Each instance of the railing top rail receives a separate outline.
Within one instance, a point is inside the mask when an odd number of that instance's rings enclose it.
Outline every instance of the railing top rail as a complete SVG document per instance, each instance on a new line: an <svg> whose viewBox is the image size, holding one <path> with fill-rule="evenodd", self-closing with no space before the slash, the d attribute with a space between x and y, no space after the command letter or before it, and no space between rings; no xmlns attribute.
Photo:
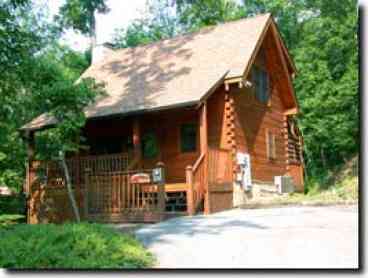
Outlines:
<svg viewBox="0 0 368 278"><path fill-rule="evenodd" d="M208 150L211 151L226 152L230 152L232 151L226 148L222 148L218 147L219 148L215 147L217 148L213 147L209 147Z"/></svg>
<svg viewBox="0 0 368 278"><path fill-rule="evenodd" d="M203 152L194 164L192 170L193 172L196 171L199 166L203 160L205 156L205 152L204 154Z"/></svg>
<svg viewBox="0 0 368 278"><path fill-rule="evenodd" d="M87 168L84 170L88 173L89 173L94 176L101 175L119 175L130 174L147 173L152 173L153 169L147 169L131 170L112 171L108 170L102 170L94 172Z"/></svg>
<svg viewBox="0 0 368 278"><path fill-rule="evenodd" d="M115 154L99 155L92 155L80 156L79 159L82 160L97 160L101 159L118 158L125 158L129 157L129 153L117 153L119 154ZM77 158L73 157L72 160L74 160Z"/></svg>

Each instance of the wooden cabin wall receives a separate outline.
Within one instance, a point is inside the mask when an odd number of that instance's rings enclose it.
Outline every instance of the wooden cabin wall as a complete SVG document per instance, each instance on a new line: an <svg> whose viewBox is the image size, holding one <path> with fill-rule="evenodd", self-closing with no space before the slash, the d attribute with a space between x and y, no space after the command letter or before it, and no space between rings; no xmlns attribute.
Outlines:
<svg viewBox="0 0 368 278"><path fill-rule="evenodd" d="M267 107L258 103L254 97L252 91L248 89L238 89L234 90L235 114L235 128L237 151L249 153L251 158L251 165L252 179L264 182L273 182L273 177L279 175L285 174L286 170L286 164L285 147L283 131L283 116L282 112L283 108L277 91L273 91L271 95L272 107ZM275 134L276 148L276 160L270 161L267 156L266 133L267 129Z"/></svg>
<svg viewBox="0 0 368 278"><path fill-rule="evenodd" d="M234 99L235 113L235 136L237 151L246 152L250 154L251 160L252 181L259 182L273 183L275 175L285 175L287 170L287 160L285 148L284 125L284 113L285 109L283 99L285 96L285 79L279 67L279 63L275 49L268 33L259 53L265 53L262 60L261 54L258 54L255 60L255 64L267 70L271 79L270 98L269 104L265 104L260 102L256 99L254 89L244 87L239 89L237 85L231 86L231 93ZM276 159L271 161L267 156L266 133L268 130L275 134L276 152Z"/></svg>
<svg viewBox="0 0 368 278"><path fill-rule="evenodd" d="M226 149L230 150L227 134L227 130L225 112L225 94L226 94L224 86L222 86L207 100L208 136L208 145L210 148L221 149Z"/></svg>
<svg viewBox="0 0 368 278"><path fill-rule="evenodd" d="M90 137L132 136L132 128L134 119L138 119L141 140L146 132L153 131L156 135L158 139L159 153L157 157L151 159L143 158L140 166L148 169L156 167L156 164L161 161L165 163L166 177L168 183L180 183L185 182L185 170L188 165L193 165L199 156L199 127L198 123L199 119L198 111L193 108L176 109L123 118L117 119L108 119L89 122L84 130L85 136ZM181 125L186 123L195 123L198 125L197 136L197 147L195 152L182 153L180 149L180 131Z"/></svg>
<svg viewBox="0 0 368 278"><path fill-rule="evenodd" d="M159 148L159 155L155 158L151 159L143 158L143 168L154 168L158 161L162 161L165 165L167 183L185 183L185 170L188 165L193 165L198 158L200 153L199 140L199 117L198 110L182 108L158 113L143 115L139 118L141 132L141 136L143 136L145 132L153 129L157 132ZM196 152L182 153L180 149L180 131L181 125L186 123L196 123L198 128L197 131L197 145Z"/></svg>
<svg viewBox="0 0 368 278"><path fill-rule="evenodd" d="M210 178L209 185L209 192L208 196L209 200L209 213L213 213L233 208L233 177L232 170L233 166L231 154L231 147L229 139L229 127L228 123L229 119L228 111L226 111L226 101L227 93L224 86L220 86L211 96L207 101L207 107L208 143L209 151L208 156L210 161L208 173L211 177L211 173L215 172L215 175L222 181L218 184L214 179L211 183L212 178ZM215 154L217 150L221 150L222 155L224 150L227 150L229 155L229 159L221 160L220 157ZM225 171L230 168L229 172Z"/></svg>

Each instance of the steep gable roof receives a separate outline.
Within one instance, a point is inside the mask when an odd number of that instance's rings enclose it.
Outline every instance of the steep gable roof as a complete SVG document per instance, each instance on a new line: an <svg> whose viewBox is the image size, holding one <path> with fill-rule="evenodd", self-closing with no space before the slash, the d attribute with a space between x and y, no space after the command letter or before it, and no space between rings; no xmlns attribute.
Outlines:
<svg viewBox="0 0 368 278"><path fill-rule="evenodd" d="M180 105L190 105L199 103L207 94L226 79L243 75L267 26L272 22L270 13L249 18L205 28L197 32L188 34L142 46L117 50L110 54L103 60L90 66L80 78L92 77L106 84L107 96L97 100L85 110L87 118L92 118L120 114L134 113L174 107ZM25 129L36 129L54 123L45 113L22 128Z"/></svg>

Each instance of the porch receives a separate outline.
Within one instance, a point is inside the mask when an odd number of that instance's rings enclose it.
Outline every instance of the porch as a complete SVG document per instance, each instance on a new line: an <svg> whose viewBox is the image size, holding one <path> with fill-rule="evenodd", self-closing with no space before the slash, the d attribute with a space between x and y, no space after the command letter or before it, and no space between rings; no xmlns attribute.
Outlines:
<svg viewBox="0 0 368 278"><path fill-rule="evenodd" d="M230 151L216 146L208 146L206 117L206 108L204 104L200 109L181 109L179 115L177 110L102 122L88 122L83 132L90 145L89 151L82 151L65 159L82 219L89 221L110 222L156 222L173 216L184 215L192 215L200 211L210 214L210 193L232 195L232 164ZM28 218L30 223L49 222L61 222L74 219L67 194L65 174L57 161L40 161L32 160L29 165L26 189L29 193ZM123 143L119 153L101 153L101 149L108 147L114 152L118 148L112 144L120 139ZM154 177L158 170L163 179ZM185 134L185 127L190 131ZM117 125L124 128L116 129Z"/></svg>

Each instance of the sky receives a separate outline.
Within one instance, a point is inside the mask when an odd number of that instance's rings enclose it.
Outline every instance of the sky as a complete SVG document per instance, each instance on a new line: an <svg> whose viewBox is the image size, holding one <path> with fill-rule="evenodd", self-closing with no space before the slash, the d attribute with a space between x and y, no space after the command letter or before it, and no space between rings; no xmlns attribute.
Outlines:
<svg viewBox="0 0 368 278"><path fill-rule="evenodd" d="M115 28L120 28L125 27L133 20L137 18L144 12L146 0L107 0L106 4L110 7L110 12L106 14L96 14L96 23L97 43L100 44L110 40ZM61 42L64 42L75 50L83 51L88 48L89 39L71 30L69 30L64 35ZM50 18L58 12L59 8L64 2L66 0L36 0L36 4L45 5L48 9L50 14Z"/></svg>

